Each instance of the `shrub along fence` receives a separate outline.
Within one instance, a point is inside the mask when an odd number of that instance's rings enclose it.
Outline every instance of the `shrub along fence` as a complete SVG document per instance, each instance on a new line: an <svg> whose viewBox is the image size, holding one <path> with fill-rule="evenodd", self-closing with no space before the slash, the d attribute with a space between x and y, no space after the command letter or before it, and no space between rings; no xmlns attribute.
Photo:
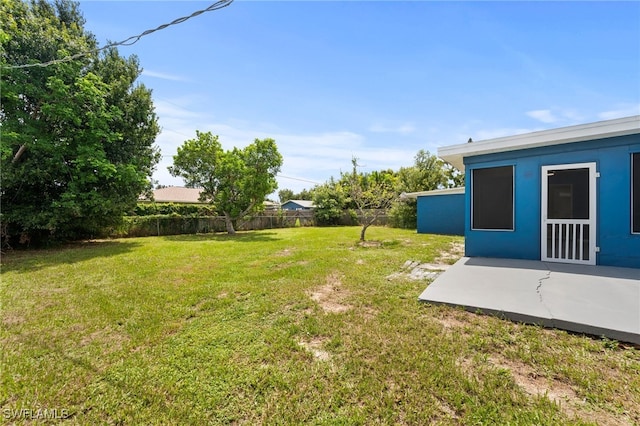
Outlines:
<svg viewBox="0 0 640 426"><path fill-rule="evenodd" d="M126 216L123 225L111 232L110 237L137 237L207 233L226 232L224 216L183 216L175 214L169 215ZM295 211L280 210L276 211L266 211L257 216L242 221L238 221L237 230L255 230L317 225L314 214L312 210L301 210ZM359 220L355 211L345 211L340 221L340 225L357 225ZM374 225L387 225L387 216L383 214L378 219Z"/></svg>

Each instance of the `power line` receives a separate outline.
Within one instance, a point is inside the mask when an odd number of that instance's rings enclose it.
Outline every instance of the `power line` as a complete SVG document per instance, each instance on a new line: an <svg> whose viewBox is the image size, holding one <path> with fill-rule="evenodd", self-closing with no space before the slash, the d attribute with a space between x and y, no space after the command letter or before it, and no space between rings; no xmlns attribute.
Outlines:
<svg viewBox="0 0 640 426"><path fill-rule="evenodd" d="M9 69L18 69L38 67L46 67L52 65L71 61L88 55L92 53L97 53L110 48L120 46L130 46L136 43L143 37L164 29L168 27L182 23L190 19L203 13L220 9L229 6L234 0L219 0L208 7L194 12L190 15L181 17L174 20L169 23L163 24L153 29L148 30L119 42L111 43L95 50L82 52L62 58L42 63L38 63L18 65L3 66L2 68Z"/></svg>
<svg viewBox="0 0 640 426"><path fill-rule="evenodd" d="M305 182L314 184L321 185L321 183L320 182L308 180L309 179L298 178L287 176L280 174L278 174L277 177L293 180Z"/></svg>

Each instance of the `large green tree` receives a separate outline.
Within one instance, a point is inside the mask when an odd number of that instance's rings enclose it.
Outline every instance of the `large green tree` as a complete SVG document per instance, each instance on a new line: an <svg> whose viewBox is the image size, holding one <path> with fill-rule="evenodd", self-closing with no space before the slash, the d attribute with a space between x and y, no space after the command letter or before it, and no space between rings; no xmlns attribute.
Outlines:
<svg viewBox="0 0 640 426"><path fill-rule="evenodd" d="M84 29L84 20L76 3L67 0L43 1L0 0L0 38L1 96L0 121L2 134L0 145L2 187L0 195L4 241L18 236L23 242L35 239L69 239L95 235L120 221L124 212L134 207L139 196L149 185L149 178L159 159L159 150L153 145L159 130L149 89L135 82L142 71L136 57L122 58L114 47L98 54L95 38ZM19 67L23 65L51 63L47 66Z"/></svg>
<svg viewBox="0 0 640 426"><path fill-rule="evenodd" d="M196 131L196 138L185 141L178 149L169 170L172 175L182 177L188 187L202 187L201 199L210 201L225 218L227 232L234 235L237 221L264 208L265 197L277 189L276 175L280 170L283 160L273 139L258 139L243 149L234 148L226 151L222 148L217 136L209 132Z"/></svg>

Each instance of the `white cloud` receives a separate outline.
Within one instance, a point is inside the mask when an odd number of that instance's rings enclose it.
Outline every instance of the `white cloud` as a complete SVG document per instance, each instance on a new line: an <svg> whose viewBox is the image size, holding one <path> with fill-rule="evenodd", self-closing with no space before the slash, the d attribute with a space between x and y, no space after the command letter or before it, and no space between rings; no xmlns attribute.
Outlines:
<svg viewBox="0 0 640 426"><path fill-rule="evenodd" d="M640 115L640 104L621 104L614 109L598 113L598 118L602 120L606 120L625 117L636 115Z"/></svg>
<svg viewBox="0 0 640 426"><path fill-rule="evenodd" d="M412 133L416 130L414 125L411 123L405 123L395 126L391 126L385 125L378 123L371 125L368 130L375 133L396 133L405 135Z"/></svg>
<svg viewBox="0 0 640 426"><path fill-rule="evenodd" d="M143 70L142 75L148 77L156 78L165 80L174 81L181 81L185 82L189 80L181 76L159 72L148 70Z"/></svg>
<svg viewBox="0 0 640 426"><path fill-rule="evenodd" d="M555 123L560 119L554 115L549 109L544 109L542 110L534 110L526 112L528 116L544 123Z"/></svg>
<svg viewBox="0 0 640 426"><path fill-rule="evenodd" d="M563 126L583 123L589 120L588 117L574 109L568 108L554 108L550 109L546 109L534 110L526 112L526 115L545 124L553 124L557 126Z"/></svg>

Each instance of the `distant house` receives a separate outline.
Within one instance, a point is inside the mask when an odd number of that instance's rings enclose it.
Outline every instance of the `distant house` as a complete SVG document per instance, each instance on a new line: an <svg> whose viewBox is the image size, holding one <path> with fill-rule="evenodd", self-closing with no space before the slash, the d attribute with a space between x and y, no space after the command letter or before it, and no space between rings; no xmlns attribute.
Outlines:
<svg viewBox="0 0 640 426"><path fill-rule="evenodd" d="M314 208L314 205L312 201L304 200L289 200L284 203L280 206L284 210L310 210Z"/></svg>
<svg viewBox="0 0 640 426"><path fill-rule="evenodd" d="M190 188L174 186L161 188L152 191L154 196L154 201L160 203L177 203L200 204L208 204L208 201L200 201L199 197L202 191L202 188ZM264 210L276 210L279 208L279 204L268 200L264 202ZM146 199L142 199L139 201L151 201Z"/></svg>
<svg viewBox="0 0 640 426"><path fill-rule="evenodd" d="M631 267L640 268L640 116L629 117L450 146L439 148L438 156L466 173L464 215L465 254L469 257L489 257L538 260L553 262ZM428 202L423 202L417 214L429 217Z"/></svg>
<svg viewBox="0 0 640 426"><path fill-rule="evenodd" d="M404 194L405 197L417 199L417 233L452 235L464 235L465 227L465 187L442 189Z"/></svg>
<svg viewBox="0 0 640 426"><path fill-rule="evenodd" d="M169 186L171 187L160 188L152 191L155 202L164 203L207 203L199 200L202 189L196 188L190 188L175 186Z"/></svg>
<svg viewBox="0 0 640 426"><path fill-rule="evenodd" d="M263 204L266 211L272 211L277 210L280 208L280 204L279 203L268 200L265 200Z"/></svg>

